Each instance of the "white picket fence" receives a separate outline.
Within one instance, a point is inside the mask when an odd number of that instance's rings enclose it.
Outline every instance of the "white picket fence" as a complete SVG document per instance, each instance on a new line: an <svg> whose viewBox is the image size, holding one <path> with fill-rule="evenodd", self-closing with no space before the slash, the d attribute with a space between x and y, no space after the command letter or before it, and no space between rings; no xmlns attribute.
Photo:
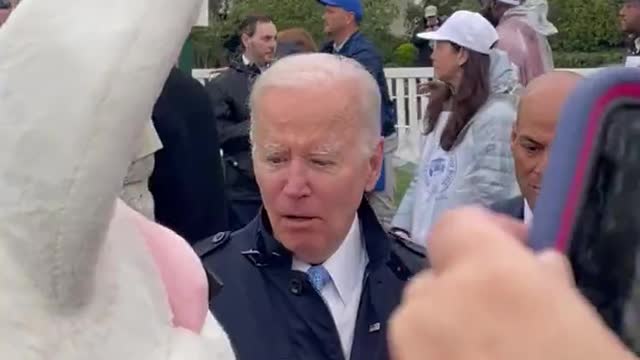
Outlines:
<svg viewBox="0 0 640 360"><path fill-rule="evenodd" d="M420 155L420 139L423 126L422 121L428 98L417 94L418 84L433 78L433 68L386 68L385 73L391 98L395 102L397 117L397 125L399 141L396 157L403 162L417 162ZM216 69L194 69L192 73L193 77L204 83L210 80L220 72ZM587 75L597 70L597 68L583 69L563 69Z"/></svg>

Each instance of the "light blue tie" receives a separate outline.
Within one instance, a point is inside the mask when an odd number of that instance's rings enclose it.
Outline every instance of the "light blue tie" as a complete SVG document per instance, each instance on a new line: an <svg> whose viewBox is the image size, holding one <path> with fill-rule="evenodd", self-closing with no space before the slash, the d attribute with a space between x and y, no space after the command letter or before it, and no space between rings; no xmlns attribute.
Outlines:
<svg viewBox="0 0 640 360"><path fill-rule="evenodd" d="M308 276L310 282L315 289L319 292L328 284L332 281L331 276L327 270L321 265L311 266L307 271Z"/></svg>

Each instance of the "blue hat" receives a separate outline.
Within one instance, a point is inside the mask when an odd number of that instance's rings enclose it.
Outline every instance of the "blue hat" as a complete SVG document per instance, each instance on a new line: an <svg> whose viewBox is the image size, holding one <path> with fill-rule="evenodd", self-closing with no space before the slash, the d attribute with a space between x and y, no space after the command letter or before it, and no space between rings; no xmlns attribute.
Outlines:
<svg viewBox="0 0 640 360"><path fill-rule="evenodd" d="M329 6L336 7L340 8L348 12L354 13L356 21L359 22L362 20L364 13L361 2L360 0L316 0L321 4L325 6Z"/></svg>

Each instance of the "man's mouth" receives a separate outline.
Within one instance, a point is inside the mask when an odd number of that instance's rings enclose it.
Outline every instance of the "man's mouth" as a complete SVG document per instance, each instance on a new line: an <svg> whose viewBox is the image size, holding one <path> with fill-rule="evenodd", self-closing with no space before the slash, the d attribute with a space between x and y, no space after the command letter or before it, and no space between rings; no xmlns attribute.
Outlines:
<svg viewBox="0 0 640 360"><path fill-rule="evenodd" d="M285 215L283 216L286 220L300 222L313 220L316 217L309 216L291 215Z"/></svg>
<svg viewBox="0 0 640 360"><path fill-rule="evenodd" d="M316 217L314 216L293 215L284 215L283 217L286 221L294 223L301 223L310 221L316 219Z"/></svg>

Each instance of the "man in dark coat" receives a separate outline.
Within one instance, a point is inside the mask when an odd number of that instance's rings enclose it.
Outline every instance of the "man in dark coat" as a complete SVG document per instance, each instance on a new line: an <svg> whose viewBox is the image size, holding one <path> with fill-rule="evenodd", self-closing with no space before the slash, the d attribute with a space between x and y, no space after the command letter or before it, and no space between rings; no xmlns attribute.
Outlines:
<svg viewBox="0 0 640 360"><path fill-rule="evenodd" d="M441 18L438 17L438 11L437 7L433 5L430 5L425 8L423 17L417 20L417 23L412 35L411 41L418 50L418 56L416 60L415 66L422 67L432 67L433 63L431 57L433 51L431 41L429 40L423 39L417 36L419 33L432 31L436 31L443 22Z"/></svg>
<svg viewBox="0 0 640 360"><path fill-rule="evenodd" d="M551 143L555 135L556 126L564 103L582 77L577 72L555 71L540 76L529 83L521 97L519 105L517 120L513 129L511 146L514 160L517 179L522 195L515 198L496 203L491 206L492 210L514 217L528 223L532 220L533 209L542 184L543 175L546 168Z"/></svg>
<svg viewBox="0 0 640 360"><path fill-rule="evenodd" d="M227 332L239 360L269 359L340 360L387 360L387 320L399 302L406 282L426 265L424 249L410 242L388 237L363 195L374 187L381 169L383 153L379 114L380 97L376 82L357 62L326 54L317 53L286 57L278 61L257 80L252 95L254 157L253 162L264 205L260 215L244 228L232 234L224 233L198 243L195 247L210 274L216 274L223 284L222 292L211 300L211 310Z"/></svg>
<svg viewBox="0 0 640 360"><path fill-rule="evenodd" d="M275 55L277 30L271 19L263 15L250 15L240 25L240 36L244 52L230 63L230 67L207 84L207 90L210 96L213 108L212 121L217 125L220 144L223 151L223 158L226 192L229 203L230 230L235 230L244 226L256 216L261 205L260 195L251 163L251 152L249 138L250 116L248 106L248 100L252 85L258 75L268 67Z"/></svg>
<svg viewBox="0 0 640 360"><path fill-rule="evenodd" d="M174 67L169 75L162 92L155 105L152 119L163 146L155 155L155 167L151 177L149 186L155 202L155 217L156 221L178 233L191 243L228 229L227 218L225 212L224 188L219 144L215 124L211 121L212 111L208 96L202 85L190 76Z"/></svg>

